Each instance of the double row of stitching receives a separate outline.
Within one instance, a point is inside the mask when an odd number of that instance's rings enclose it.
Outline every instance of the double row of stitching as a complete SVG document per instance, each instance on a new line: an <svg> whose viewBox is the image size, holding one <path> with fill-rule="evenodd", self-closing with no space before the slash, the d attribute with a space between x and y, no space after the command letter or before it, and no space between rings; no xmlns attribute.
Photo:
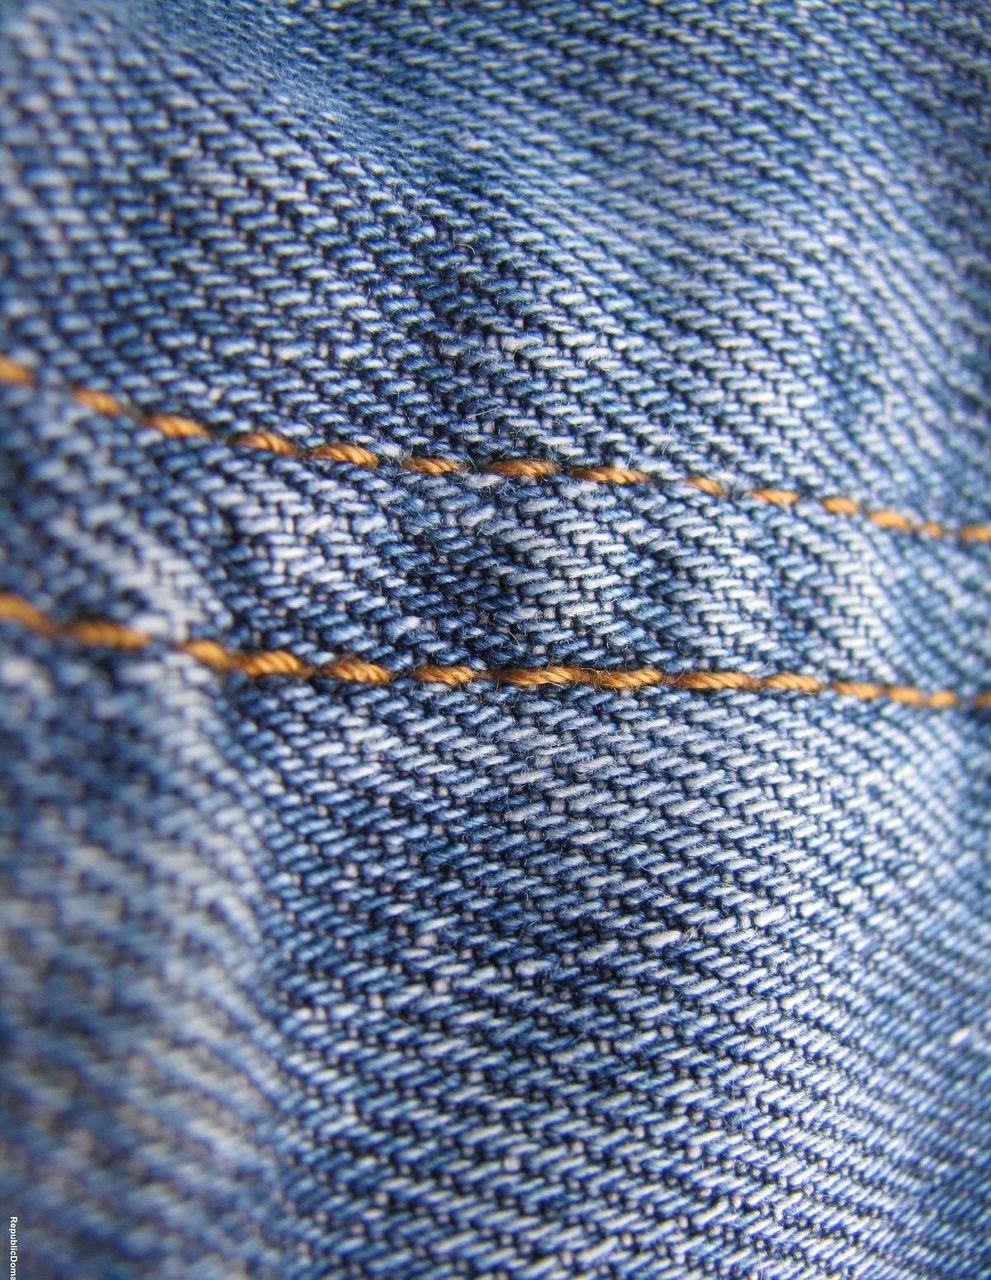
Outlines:
<svg viewBox="0 0 991 1280"><path fill-rule="evenodd" d="M832 694L867 701L885 700L922 709L991 708L991 690L968 695L946 690L927 692L916 687L850 680L825 680L801 673L781 672L760 676L730 671L693 671L670 673L653 667L625 670L559 665L528 668L479 669L466 665L423 665L407 671L397 671L357 657L343 657L327 663L312 664L286 650L235 651L212 639L195 639L175 643L170 647L218 672L237 672L252 678L280 676L307 681L322 679L383 686L399 679L454 688L482 682L533 689L546 686L583 686L618 692L633 692L658 686L700 693L727 691L813 695ZM49 638L96 647L127 651L143 650L154 642L147 632L108 620L79 620L61 624L19 595L0 593L0 621L12 622Z"/></svg>
<svg viewBox="0 0 991 1280"><path fill-rule="evenodd" d="M638 469L603 465L571 466L544 459L513 458L472 465L452 458L416 455L394 463L402 472L438 476L462 473L536 481L558 476L591 483L617 486L659 484L687 486L720 500L739 500L787 509L806 502L837 516L861 518L882 529L932 538L991 544L991 523L969 523L953 528L932 520L918 520L890 508L872 509L850 497L808 495L789 488L761 487L737 493L715 478L695 475L669 479ZM78 387L69 393L78 404L101 415L125 417L170 439L211 439L232 447L252 449L309 462L335 462L373 469L388 461L363 446L343 441L302 448L278 433L267 431L244 432L229 438L220 438L194 419L168 412L144 412L105 391ZM10 386L36 388L37 376L29 366L0 354L0 383Z"/></svg>

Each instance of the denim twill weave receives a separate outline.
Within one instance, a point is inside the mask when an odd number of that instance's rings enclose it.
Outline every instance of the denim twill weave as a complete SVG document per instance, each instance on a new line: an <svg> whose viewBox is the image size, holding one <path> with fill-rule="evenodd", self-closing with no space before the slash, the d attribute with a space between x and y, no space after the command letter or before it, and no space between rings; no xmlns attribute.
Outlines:
<svg viewBox="0 0 991 1280"><path fill-rule="evenodd" d="M0 5L0 863L2 1204L17 1217L24 1277L562 1280L978 1280L991 1276L991 716L991 468L991 6L982 0L746 3L486 0L432 3L4 0ZM645 668L677 681L628 693L577 676ZM699 672L752 678L706 693ZM530 676L459 683L465 671Z"/></svg>

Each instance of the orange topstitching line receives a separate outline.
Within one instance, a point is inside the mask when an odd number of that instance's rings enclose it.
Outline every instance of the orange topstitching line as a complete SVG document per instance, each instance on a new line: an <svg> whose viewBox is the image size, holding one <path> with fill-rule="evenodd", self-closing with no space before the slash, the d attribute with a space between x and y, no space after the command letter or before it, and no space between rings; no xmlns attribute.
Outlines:
<svg viewBox="0 0 991 1280"><path fill-rule="evenodd" d="M484 671L465 665L424 665L407 672L397 672L357 657L344 657L324 664L310 664L286 650L238 652L210 639L195 639L173 644L172 648L219 672L239 672L254 678L279 675L305 680L324 678L383 686L403 676L418 682L440 684L453 688L479 681L522 687L586 685L597 689L630 692L649 687L663 686L695 692L730 690L750 692L793 692L812 696L829 692L866 701L882 699L915 707L937 710L955 707L991 708L991 690L967 697L948 690L926 692L917 688L867 681L827 680L788 671L759 676L729 671L692 671L674 674L650 667L624 671L561 665ZM65 639L87 645L127 651L141 650L153 642L147 632L108 620L83 620L60 624L19 595L0 593L0 621L9 621L53 639Z"/></svg>
<svg viewBox="0 0 991 1280"><path fill-rule="evenodd" d="M451 458L416 456L403 459L398 465L407 472L438 476L455 473L498 475L509 478L538 480L556 475L601 484L628 485L655 483L682 484L720 499L740 498L777 507L791 507L802 501L814 503L833 515L860 516L881 529L936 538L952 537L960 541L991 544L991 523L969 523L953 530L935 521L919 521L893 509L868 509L854 499L837 496L818 498L788 489L761 487L736 495L712 477L692 476L668 481L638 469L609 466L566 466L543 459L506 459L473 466ZM377 454L357 444L334 442L303 449L278 433L252 430L221 441L227 445L264 451L308 461L335 461L373 469L382 461ZM75 402L101 415L122 415L169 438L219 439L206 427L190 418L167 412L146 413L104 391L77 387L70 392ZM35 372L27 365L0 354L0 384L31 388L38 386Z"/></svg>

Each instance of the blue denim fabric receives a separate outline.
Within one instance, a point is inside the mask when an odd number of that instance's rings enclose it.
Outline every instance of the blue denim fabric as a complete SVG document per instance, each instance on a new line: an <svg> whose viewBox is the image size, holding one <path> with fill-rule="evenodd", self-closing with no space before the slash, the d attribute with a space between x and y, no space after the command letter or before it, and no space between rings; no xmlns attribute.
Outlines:
<svg viewBox="0 0 991 1280"><path fill-rule="evenodd" d="M991 1277L991 711L966 700L991 688L991 12L985 1L605 2L3 2L0 40L0 592L41 612L0 618L1 1204L18 1217L21 1274L32 1277L230 1278L944 1280ZM574 683L424 682L422 667L805 675L816 688L610 688ZM312 666L355 657L395 673L392 682L212 670L189 640L240 653L283 650ZM143 633L128 650L76 625L96 618ZM371 451L376 467L305 453L336 441ZM558 464L555 474L498 474L518 459ZM155 413L181 414L197 431L154 430ZM460 472L403 469L424 456L462 464ZM942 710L902 690L956 693Z"/></svg>

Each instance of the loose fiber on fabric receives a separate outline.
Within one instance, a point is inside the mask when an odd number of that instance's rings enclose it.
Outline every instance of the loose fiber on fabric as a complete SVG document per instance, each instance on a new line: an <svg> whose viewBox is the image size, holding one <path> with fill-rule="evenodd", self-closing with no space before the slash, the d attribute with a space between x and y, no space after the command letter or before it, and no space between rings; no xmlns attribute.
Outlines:
<svg viewBox="0 0 991 1280"><path fill-rule="evenodd" d="M25 1276L476 1280L982 1280L991 1270L991 536L991 8L981 3L430 2L269 3L0 2L0 1182ZM648 669L664 678L624 691L623 674Z"/></svg>

